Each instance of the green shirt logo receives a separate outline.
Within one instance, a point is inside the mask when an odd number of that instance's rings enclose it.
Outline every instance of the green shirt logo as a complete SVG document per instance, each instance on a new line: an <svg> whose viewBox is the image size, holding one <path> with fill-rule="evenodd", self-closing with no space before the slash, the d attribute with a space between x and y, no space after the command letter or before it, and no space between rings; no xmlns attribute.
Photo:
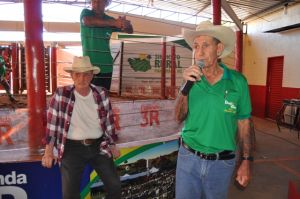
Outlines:
<svg viewBox="0 0 300 199"><path fill-rule="evenodd" d="M233 113L235 114L236 112L237 107L236 106L234 103L235 102L229 102L226 98L225 100L225 108L224 112Z"/></svg>

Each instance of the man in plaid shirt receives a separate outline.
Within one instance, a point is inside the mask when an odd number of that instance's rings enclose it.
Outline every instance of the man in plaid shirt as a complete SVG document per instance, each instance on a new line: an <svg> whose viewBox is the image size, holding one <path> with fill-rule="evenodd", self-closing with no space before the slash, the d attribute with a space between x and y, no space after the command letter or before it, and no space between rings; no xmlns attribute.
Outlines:
<svg viewBox="0 0 300 199"><path fill-rule="evenodd" d="M60 165L62 180L62 190L64 199L73 199L80 198L80 179L86 164L92 166L101 178L107 191L107 198L116 199L121 198L121 183L114 164L113 159L120 156L119 150L114 143L117 139L111 105L107 92L104 88L96 88L91 82L94 74L99 74L100 68L91 65L89 57L75 57L71 67L65 67L64 70L70 73L75 85L65 86L57 89L50 101L49 107L47 114L46 144L45 153L42 159L42 165L47 168L51 168L54 162L58 161ZM54 146L58 152L58 158L55 157L53 152Z"/></svg>

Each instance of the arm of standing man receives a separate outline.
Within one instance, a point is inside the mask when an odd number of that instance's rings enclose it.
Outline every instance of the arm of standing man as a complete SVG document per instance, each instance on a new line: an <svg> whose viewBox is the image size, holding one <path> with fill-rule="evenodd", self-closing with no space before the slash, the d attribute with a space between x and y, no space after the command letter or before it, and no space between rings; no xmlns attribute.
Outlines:
<svg viewBox="0 0 300 199"><path fill-rule="evenodd" d="M112 18L106 19L95 16L83 16L82 18L82 22L85 26L92 27L114 27L119 29L123 32L129 33L133 33L133 29L132 25L130 21L126 19L126 16L122 17L120 16L116 19Z"/></svg>
<svg viewBox="0 0 300 199"><path fill-rule="evenodd" d="M107 104L108 114L107 112L106 125L107 133L109 137L109 147L114 158L118 158L120 155L120 151L118 147L116 146L115 141L119 140L118 139L118 136L117 136L115 127L114 114L113 112L111 103L109 99L107 91L103 91L105 94L104 100L105 100L104 104Z"/></svg>
<svg viewBox="0 0 300 199"><path fill-rule="evenodd" d="M58 121L58 110L59 104L58 100L57 89L56 92L52 97L49 103L49 108L47 112L47 120L46 137L46 141L45 139L46 145L44 154L42 158L42 166L46 167L47 168L51 168L53 165L53 160L55 165L57 162L57 157L55 157L53 152L54 146L55 143L58 135L59 134L57 129L59 128L57 127Z"/></svg>
<svg viewBox="0 0 300 199"><path fill-rule="evenodd" d="M188 111L188 97L181 94L181 90L176 100L175 107L175 118L178 123L182 123L186 118ZM201 71L198 66L192 65L184 70L183 73L183 77L184 81L190 81L194 82L200 79L200 76L203 75Z"/></svg>
<svg viewBox="0 0 300 199"><path fill-rule="evenodd" d="M249 160L249 158L252 157L251 152L252 152L251 139L250 121L249 117L248 119L239 120L238 123L238 134L239 140L241 143L242 161L238 168L237 173L236 179L238 183L244 187L246 187L249 183L251 178L251 174L250 170L251 162L253 160ZM242 159L244 158L248 159L248 160Z"/></svg>

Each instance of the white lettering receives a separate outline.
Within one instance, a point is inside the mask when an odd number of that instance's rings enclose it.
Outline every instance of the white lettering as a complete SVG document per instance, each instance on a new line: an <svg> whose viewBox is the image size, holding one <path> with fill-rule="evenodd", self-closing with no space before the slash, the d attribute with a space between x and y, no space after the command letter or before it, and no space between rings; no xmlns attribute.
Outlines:
<svg viewBox="0 0 300 199"><path fill-rule="evenodd" d="M18 174L17 176L16 171L12 171L11 174L7 174L6 176L0 175L0 185L8 185L23 184L27 184L27 178L25 174Z"/></svg>
<svg viewBox="0 0 300 199"><path fill-rule="evenodd" d="M225 100L225 104L230 105L230 108L235 109L236 109L236 107L233 102L228 102L230 101Z"/></svg>
<svg viewBox="0 0 300 199"><path fill-rule="evenodd" d="M15 199L28 199L27 194L24 189L20 188L21 187L11 186L1 186L0 189L0 198L3 198L4 196L8 196L8 195L13 197Z"/></svg>
<svg viewBox="0 0 300 199"><path fill-rule="evenodd" d="M5 176L5 184L9 185L16 184L16 172L14 171L12 171L12 174L9 174Z"/></svg>
<svg viewBox="0 0 300 199"><path fill-rule="evenodd" d="M17 177L17 184L27 184L27 179L25 174L19 174Z"/></svg>

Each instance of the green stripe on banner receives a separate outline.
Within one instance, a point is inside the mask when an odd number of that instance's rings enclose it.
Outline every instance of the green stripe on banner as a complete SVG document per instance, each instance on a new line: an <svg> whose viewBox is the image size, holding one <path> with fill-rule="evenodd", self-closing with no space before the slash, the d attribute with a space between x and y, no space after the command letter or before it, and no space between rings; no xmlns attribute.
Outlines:
<svg viewBox="0 0 300 199"><path fill-rule="evenodd" d="M176 40L172 41L172 42L180 45L190 50L192 50L192 49L187 43L184 39L179 39L181 40Z"/></svg>
<svg viewBox="0 0 300 199"><path fill-rule="evenodd" d="M135 150L128 153L115 160L115 164L116 166L121 164L123 162L143 152L160 145L164 143L162 142L157 142L159 143L155 143L146 145L140 147ZM85 199L88 195L90 191L90 189L89 187L99 179L99 178L98 174L94 179L90 180L90 181L81 192L80 195L81 195L81 199Z"/></svg>

